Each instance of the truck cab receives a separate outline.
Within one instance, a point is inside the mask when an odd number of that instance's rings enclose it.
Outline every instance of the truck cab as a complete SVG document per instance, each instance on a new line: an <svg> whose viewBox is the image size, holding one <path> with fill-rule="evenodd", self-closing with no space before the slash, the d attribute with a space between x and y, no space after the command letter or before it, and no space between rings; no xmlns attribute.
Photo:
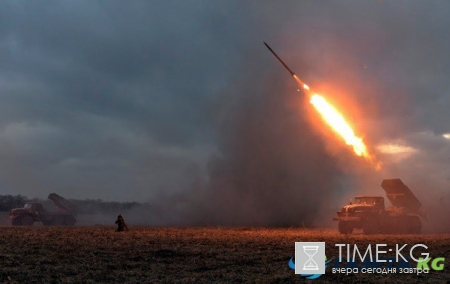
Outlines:
<svg viewBox="0 0 450 284"><path fill-rule="evenodd" d="M355 197L355 202L354 200L353 205L365 206L368 205L377 209L379 209L384 210L385 208L384 202L384 198L380 196L359 196Z"/></svg>
<svg viewBox="0 0 450 284"><path fill-rule="evenodd" d="M37 203L27 203L24 205L24 209L28 209L26 210L33 214L41 214L45 213L45 211L42 205L43 204Z"/></svg>
<svg viewBox="0 0 450 284"><path fill-rule="evenodd" d="M337 214L340 217L347 217L360 215L357 213L372 212L379 212L385 210L384 198L380 196L356 196L354 202L352 202L348 205L344 206L341 211L338 211Z"/></svg>
<svg viewBox="0 0 450 284"><path fill-rule="evenodd" d="M29 226L33 224L36 220L36 216L44 216L46 213L45 209L43 208L42 204L38 203L26 203L23 208L16 208L11 210L10 213L10 218L12 222L13 225L25 225Z"/></svg>

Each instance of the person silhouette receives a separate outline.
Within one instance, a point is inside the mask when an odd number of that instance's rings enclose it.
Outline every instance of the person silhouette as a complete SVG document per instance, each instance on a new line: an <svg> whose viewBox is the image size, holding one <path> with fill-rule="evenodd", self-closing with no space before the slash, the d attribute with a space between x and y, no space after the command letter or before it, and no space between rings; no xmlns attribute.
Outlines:
<svg viewBox="0 0 450 284"><path fill-rule="evenodd" d="M129 230L122 216L120 215L118 215L118 217L115 223L116 224L118 225L117 232L123 231L127 231Z"/></svg>

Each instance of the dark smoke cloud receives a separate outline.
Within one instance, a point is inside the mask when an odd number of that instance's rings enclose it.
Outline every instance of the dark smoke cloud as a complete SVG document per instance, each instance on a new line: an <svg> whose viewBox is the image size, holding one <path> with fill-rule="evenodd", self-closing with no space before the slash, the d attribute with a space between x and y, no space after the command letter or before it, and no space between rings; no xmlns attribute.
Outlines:
<svg viewBox="0 0 450 284"><path fill-rule="evenodd" d="M320 208L324 194L334 191L336 187L336 179L339 172L333 158L324 151L323 143L302 114L305 110L302 94L289 91L277 82L284 82L276 79L263 78L265 92L260 94L250 88L248 82L242 82L235 102L224 113L219 137L221 142L219 155L210 160L209 167L210 188L213 207L216 212L215 221L229 224L286 225L312 221L313 216Z"/></svg>

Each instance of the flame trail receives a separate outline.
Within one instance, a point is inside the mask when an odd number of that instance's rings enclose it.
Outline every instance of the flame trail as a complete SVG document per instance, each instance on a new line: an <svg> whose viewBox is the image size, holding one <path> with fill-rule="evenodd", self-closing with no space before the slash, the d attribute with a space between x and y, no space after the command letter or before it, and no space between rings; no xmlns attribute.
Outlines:
<svg viewBox="0 0 450 284"><path fill-rule="evenodd" d="M315 108L319 113L327 124L331 127L333 131L340 135L344 140L346 144L352 146L353 150L357 156L361 156L374 163L376 170L381 170L381 164L375 160L373 156L369 152L362 138L356 136L354 131L350 125L347 122L342 114L331 104L322 96L315 93L313 95L308 85L304 83L294 74L293 76L300 86L309 94L310 98L310 102Z"/></svg>
<svg viewBox="0 0 450 284"><path fill-rule="evenodd" d="M304 83L300 79L281 59L270 47L267 43L264 42L265 45L280 62L289 72L299 84L308 94L310 98L310 102L320 114L326 123L337 133L343 138L347 145L351 145L356 155L363 157L374 164L376 170L381 170L381 165L368 151L366 146L363 141L363 139L355 135L353 130L340 112L323 97L314 93L310 90L309 86Z"/></svg>
<svg viewBox="0 0 450 284"><path fill-rule="evenodd" d="M338 133L342 137L343 137L347 145L351 145L355 153L359 156L369 157L367 150L367 148L361 138L357 137L354 132L350 125L346 122L344 118L331 104L327 102L325 98L317 94L315 94L311 97L310 102L316 109L321 115L328 125L330 125L334 131Z"/></svg>

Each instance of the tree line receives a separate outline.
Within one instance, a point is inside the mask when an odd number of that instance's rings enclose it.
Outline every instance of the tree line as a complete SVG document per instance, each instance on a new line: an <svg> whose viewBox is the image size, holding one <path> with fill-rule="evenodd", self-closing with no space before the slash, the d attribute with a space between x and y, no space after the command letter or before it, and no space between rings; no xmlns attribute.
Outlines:
<svg viewBox="0 0 450 284"><path fill-rule="evenodd" d="M69 201L75 204L78 208L78 214L86 214L107 213L111 213L122 212L130 209L140 204L136 202L114 202L104 201L100 199L93 200L91 199L80 200L74 199L69 199ZM35 198L30 199L25 196L21 195L0 195L0 211L9 211L14 208L20 208L24 206L27 202L35 202L43 204L44 208L51 209L55 207L52 201L48 200L43 200Z"/></svg>
<svg viewBox="0 0 450 284"><path fill-rule="evenodd" d="M16 208L23 207L25 203L29 200L25 196L21 195L11 196L13 195L0 195L0 211L8 211L14 208Z"/></svg>

